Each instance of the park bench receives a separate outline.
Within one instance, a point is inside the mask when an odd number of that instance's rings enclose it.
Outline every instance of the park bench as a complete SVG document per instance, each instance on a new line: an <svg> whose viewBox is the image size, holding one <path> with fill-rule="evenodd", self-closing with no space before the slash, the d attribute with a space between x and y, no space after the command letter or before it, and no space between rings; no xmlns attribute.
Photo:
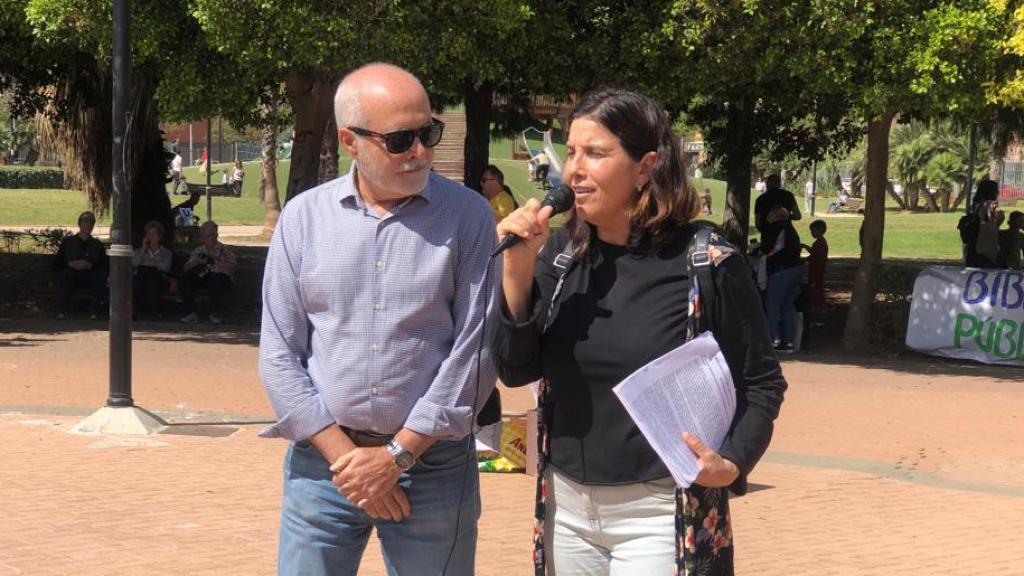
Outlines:
<svg viewBox="0 0 1024 576"><path fill-rule="evenodd" d="M858 213L862 206L863 200L862 198L849 197L845 205L838 205L838 203L834 202L830 204L828 212L831 213Z"/></svg>
<svg viewBox="0 0 1024 576"><path fill-rule="evenodd" d="M235 187L230 184L209 184L210 196L229 197L237 198L241 197L241 187ZM204 197L206 193L207 185L203 183L196 183L186 182L186 191L189 196L196 194Z"/></svg>

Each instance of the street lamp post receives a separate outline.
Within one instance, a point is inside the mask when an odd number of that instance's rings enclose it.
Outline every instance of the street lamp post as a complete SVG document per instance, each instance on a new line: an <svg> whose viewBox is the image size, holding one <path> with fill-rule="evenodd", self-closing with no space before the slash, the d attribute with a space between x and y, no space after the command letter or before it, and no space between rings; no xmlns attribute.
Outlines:
<svg viewBox="0 0 1024 576"><path fill-rule="evenodd" d="M129 0L113 0L113 116L112 120L113 134L112 162L113 174L113 218L111 230L110 269L110 324L109 328L110 344L109 394L107 405L113 407L133 407L131 384L132 351L131 346L132 322L131 318L132 290L131 280L132 250L130 234L130 218L131 202L126 171L126 158L130 152L126 143L127 121L130 79L129 12Z"/></svg>

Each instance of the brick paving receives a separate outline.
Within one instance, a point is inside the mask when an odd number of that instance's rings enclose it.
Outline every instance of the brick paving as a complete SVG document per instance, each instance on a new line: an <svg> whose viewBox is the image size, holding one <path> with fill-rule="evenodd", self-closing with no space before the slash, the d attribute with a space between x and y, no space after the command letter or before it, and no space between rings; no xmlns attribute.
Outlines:
<svg viewBox="0 0 1024 576"><path fill-rule="evenodd" d="M802 357L785 365L791 386L772 448L753 475L754 491L733 503L738 573L757 576L1024 575L1024 383L1020 372L929 362L868 368L825 358ZM0 414L0 575L273 575L284 442L257 439L258 425L213 428L235 432L223 437L165 434L142 438L77 436L65 432L81 417L57 406L83 410L102 401L93 382L82 395L77 382L104 380L105 341L94 331L46 336L29 345L0 346L0 406L28 405L48 407ZM136 370L147 371L162 359L192 357L207 363L206 378L140 382L135 398L148 407L174 410L181 401L196 409L266 416L266 405L258 396L252 342L211 343L179 336L149 340L137 347ZM483 475L483 509L477 574L528 576L533 480L525 475ZM384 575L378 548L372 539L360 574ZM517 389L506 394L506 408L521 409L529 404L529 392ZM17 342L16 335L0 333L0 339Z"/></svg>

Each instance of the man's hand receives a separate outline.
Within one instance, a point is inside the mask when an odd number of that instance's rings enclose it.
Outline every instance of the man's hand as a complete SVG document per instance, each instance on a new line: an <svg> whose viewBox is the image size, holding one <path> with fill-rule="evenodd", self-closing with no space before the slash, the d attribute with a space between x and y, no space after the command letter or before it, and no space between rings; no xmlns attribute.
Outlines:
<svg viewBox="0 0 1024 576"><path fill-rule="evenodd" d="M403 489L396 484L391 491L375 502L368 503L365 510L370 517L377 519L391 520L395 522L399 522L410 515L411 509L406 495Z"/></svg>
<svg viewBox="0 0 1024 576"><path fill-rule="evenodd" d="M329 469L335 474L332 480L340 492L354 504L366 510L369 503L375 503L394 488L401 473L393 458L383 446L373 448L356 448L339 457Z"/></svg>
<svg viewBox="0 0 1024 576"><path fill-rule="evenodd" d="M730 485L739 477L740 471L734 463L721 457L717 452L706 445L699 438L687 432L683 432L683 440L698 457L698 463L699 472L694 482L702 486L710 488L726 487Z"/></svg>
<svg viewBox="0 0 1024 576"><path fill-rule="evenodd" d="M88 270L92 268L92 264L88 260L82 259L78 259L76 260L72 260L67 263L69 267L75 270L81 271Z"/></svg>

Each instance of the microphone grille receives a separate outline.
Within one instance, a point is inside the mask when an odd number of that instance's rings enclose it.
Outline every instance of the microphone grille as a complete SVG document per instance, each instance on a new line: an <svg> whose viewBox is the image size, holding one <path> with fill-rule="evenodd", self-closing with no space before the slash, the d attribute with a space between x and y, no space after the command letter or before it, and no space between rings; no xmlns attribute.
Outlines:
<svg viewBox="0 0 1024 576"><path fill-rule="evenodd" d="M550 190L544 199L543 204L552 206L554 214L561 213L566 211L574 205L575 195L573 191L568 185L563 184L551 190Z"/></svg>

